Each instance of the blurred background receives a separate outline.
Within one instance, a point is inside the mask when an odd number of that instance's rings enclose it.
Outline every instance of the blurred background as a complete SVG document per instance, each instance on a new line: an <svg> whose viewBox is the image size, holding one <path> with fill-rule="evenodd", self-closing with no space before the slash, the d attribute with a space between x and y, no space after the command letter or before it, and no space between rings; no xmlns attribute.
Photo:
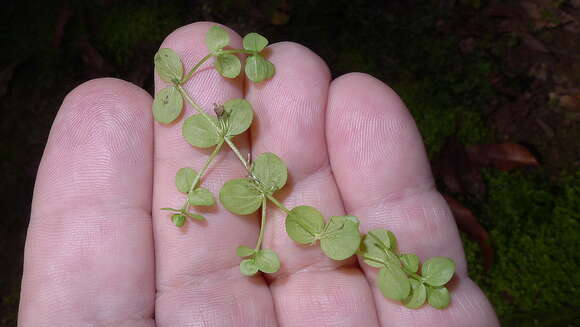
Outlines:
<svg viewBox="0 0 580 327"><path fill-rule="evenodd" d="M373 1L351 0L180 1L138 0L49 1L3 0L0 6L0 108L2 115L0 122L0 202L3 216L0 222L0 327L16 326L23 251L36 172L52 121L65 95L80 83L96 77L113 76L128 80L152 92L152 58L165 36L177 27L204 19L226 24L242 35L255 30L274 42L288 40L306 44L326 61L335 77L350 71L366 72L386 82L399 93L414 116L424 138L438 185L450 204L462 233L471 277L483 288L505 326L580 326L580 114L580 0L423 0Z"/></svg>

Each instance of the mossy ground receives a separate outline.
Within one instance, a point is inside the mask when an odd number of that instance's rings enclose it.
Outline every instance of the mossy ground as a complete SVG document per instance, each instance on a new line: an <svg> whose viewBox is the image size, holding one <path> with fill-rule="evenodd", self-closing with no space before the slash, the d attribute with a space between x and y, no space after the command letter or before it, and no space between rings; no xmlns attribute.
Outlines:
<svg viewBox="0 0 580 327"><path fill-rule="evenodd" d="M352 71L367 72L385 81L399 93L413 114L424 138L430 158L436 157L447 137L455 135L465 144L492 142L498 137L485 118L490 109L511 100L493 87L489 76L503 72L502 54L515 44L512 36L481 35L470 53L461 52L458 32L441 28L448 22L460 19L466 10L476 10L482 5L480 1L460 1L467 6L452 7L441 5L444 1L393 1L388 4L358 0L342 1L263 1L171 2L149 0L114 2L108 5L91 5L82 18L75 16L67 26L62 46L51 49L57 7L51 0L42 3L8 1L1 42L12 45L0 56L3 62L11 63L21 57L27 62L16 70L7 95L2 98L1 106L6 115L1 126L0 150L6 194L2 212L9 212L0 225L3 253L22 252L22 248L35 172L50 125L60 102L67 92L86 78L75 36L88 30L92 44L114 68L112 74L125 79L140 57L148 63L165 35L177 26L199 20L212 20L229 25L241 33L260 31L274 41L291 40L305 44L325 59L335 76ZM479 249L470 241L464 240L471 275L488 295L501 319L507 325L565 325L574 319L574 310L580 308L579 272L580 264L580 172L573 168L558 177L547 169L540 168L507 173L489 170L484 174L488 192L484 199L463 199L490 232L495 254L495 264L489 273L483 270ZM20 268L7 271L0 284L3 295L0 312L0 326L10 326L15 320ZM526 91L530 87L525 77L508 76L511 86L517 91ZM280 7L291 17L287 24L273 26L272 18ZM3 266L20 267L22 256L0 256ZM14 135L27 135L19 144L12 142ZM52 13L38 17L37 12ZM151 80L144 87L151 90Z"/></svg>

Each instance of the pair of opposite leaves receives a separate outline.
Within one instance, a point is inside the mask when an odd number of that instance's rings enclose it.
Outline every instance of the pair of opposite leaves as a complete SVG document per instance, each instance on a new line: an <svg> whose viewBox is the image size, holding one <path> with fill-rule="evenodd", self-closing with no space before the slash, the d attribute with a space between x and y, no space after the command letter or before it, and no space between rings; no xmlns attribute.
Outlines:
<svg viewBox="0 0 580 327"><path fill-rule="evenodd" d="M360 245L359 220L353 216L334 216L325 224L322 214L312 206L298 206L289 211L285 222L287 234L295 241L301 244L313 244L319 239L323 251L327 256L335 260L343 260L353 255ZM231 180L225 183L220 192L220 200L226 209L235 214L246 215L254 213L264 204L264 200L269 198L286 184L287 178L287 167L279 157L272 153L262 153L252 163L250 177Z"/></svg>
<svg viewBox="0 0 580 327"><path fill-rule="evenodd" d="M396 239L394 234L387 230L378 229L370 231L364 236L359 252L366 264L380 269L377 282L380 290L384 296L398 301L402 301L405 306L414 309L421 307L426 300L432 306L439 309L447 307L450 301L450 295L448 289L444 286L453 276L455 269L455 263L451 259L444 257L433 257L424 262L421 267L421 276L417 274L419 269L419 257L414 254L396 254Z"/></svg>
<svg viewBox="0 0 580 327"><path fill-rule="evenodd" d="M246 60L245 73L249 80L257 83L272 77L275 72L275 66L260 54L268 44L268 40L260 34L250 33L243 38L243 49L224 50L230 43L229 33L217 26L212 26L206 34L205 42L210 52L206 57L215 57L214 67L223 77L234 78L240 74L242 65L240 59L233 53L246 53L250 55ZM179 57L173 50L166 48L162 48L154 56L155 70L161 79L171 84L157 93L153 103L153 113L156 120L166 124L173 122L181 113L183 106L183 95L180 86L188 80L192 73L184 76L183 65Z"/></svg>

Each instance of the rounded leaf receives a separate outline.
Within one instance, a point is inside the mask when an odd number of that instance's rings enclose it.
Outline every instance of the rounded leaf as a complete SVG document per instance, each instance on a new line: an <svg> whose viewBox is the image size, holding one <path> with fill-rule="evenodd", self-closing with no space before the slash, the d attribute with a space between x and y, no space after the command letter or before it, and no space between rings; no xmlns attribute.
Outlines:
<svg viewBox="0 0 580 327"><path fill-rule="evenodd" d="M361 239L359 228L358 219L355 221L346 217L357 217L351 216L333 216L327 224L324 232L321 237L320 244L323 251L328 257L334 260L343 260L350 257L356 253L360 245Z"/></svg>
<svg viewBox="0 0 580 327"><path fill-rule="evenodd" d="M243 99L232 99L223 104L224 110L227 114L228 129L226 133L227 136L233 136L241 134L249 128L252 122L253 118L253 112L252 108L250 104L247 100Z"/></svg>
<svg viewBox="0 0 580 327"><path fill-rule="evenodd" d="M280 267L280 262L277 254L273 251L267 249L263 249L256 252L255 257L255 263L259 270L265 273L274 273L278 271Z"/></svg>
<svg viewBox="0 0 580 327"><path fill-rule="evenodd" d="M219 143L222 137L218 133L215 126L218 126L218 122L216 118L212 116L205 117L201 114L195 114L186 119L182 128L182 136L192 145L201 148L205 148L213 146Z"/></svg>
<svg viewBox="0 0 580 327"><path fill-rule="evenodd" d="M382 268L388 261L393 261L389 258L395 255L394 254L390 255L388 253L389 250L385 250L377 245L375 241L372 237L367 234L362 238L359 250L359 254L368 265L378 268Z"/></svg>
<svg viewBox="0 0 580 327"><path fill-rule="evenodd" d="M205 36L205 43L207 47L211 52L215 52L219 50L228 45L230 40L229 35L224 29L218 26L212 26L207 32Z"/></svg>
<svg viewBox="0 0 580 327"><path fill-rule="evenodd" d="M178 227L182 227L184 225L185 221L185 216L181 214L175 214L170 218L172 218L172 222Z"/></svg>
<svg viewBox="0 0 580 327"><path fill-rule="evenodd" d="M248 257L254 255L255 251L255 250L246 246L242 245L236 249L236 255L240 257Z"/></svg>
<svg viewBox="0 0 580 327"><path fill-rule="evenodd" d="M401 262L405 268L414 273L418 272L419 262L419 258L417 255L413 254L401 254L400 257Z"/></svg>
<svg viewBox="0 0 580 327"><path fill-rule="evenodd" d="M434 288L429 286L428 291L428 302L431 306L437 309L442 309L446 308L449 304L451 299L450 293L446 287L438 287Z"/></svg>
<svg viewBox="0 0 580 327"><path fill-rule="evenodd" d="M396 250L396 237L391 231L383 229L376 229L368 232L365 238L365 243L366 241L368 246L374 245L384 250Z"/></svg>
<svg viewBox="0 0 580 327"><path fill-rule="evenodd" d="M197 175L197 173L194 169L187 167L178 170L175 177L175 182L177 189L181 192L186 193L190 190L194 180Z"/></svg>
<svg viewBox="0 0 580 327"><path fill-rule="evenodd" d="M273 75L273 65L268 65L269 62L260 55L253 55L248 57L246 61L245 72L246 76L252 81L256 83L260 82L264 80Z"/></svg>
<svg viewBox="0 0 580 327"><path fill-rule="evenodd" d="M269 79L273 77L275 73L275 68L274 64L267 60L266 61L266 65L267 67L265 79Z"/></svg>
<svg viewBox="0 0 580 327"><path fill-rule="evenodd" d="M263 50L268 44L268 40L263 36L257 33L250 33L243 37L243 45L244 49L252 51L259 52Z"/></svg>
<svg viewBox="0 0 580 327"><path fill-rule="evenodd" d="M182 110L183 106L183 100L182 96L178 90L175 86L169 86L159 91L155 96L153 103L152 109L155 120L161 123L168 124L174 121L180 114Z"/></svg>
<svg viewBox="0 0 580 327"><path fill-rule="evenodd" d="M290 238L291 238L298 243L303 244L308 244L314 242L319 234L322 233L324 226L324 220L322 215L316 208L309 206L299 206L292 209L286 217L285 224L286 231Z"/></svg>
<svg viewBox="0 0 580 327"><path fill-rule="evenodd" d="M232 54L221 54L216 57L215 63L215 67L218 72L224 77L229 78L235 78L240 74L241 70L241 63L238 57Z"/></svg>
<svg viewBox="0 0 580 327"><path fill-rule="evenodd" d="M160 76L160 78L169 83L173 83L177 84L181 81L183 74L183 66L181 61L179 57L172 49L167 48L163 48L158 50L154 57L155 72Z"/></svg>
<svg viewBox="0 0 580 327"><path fill-rule="evenodd" d="M205 217L202 215L194 213L188 212L187 211L187 216L192 219L194 220L203 221L205 220Z"/></svg>
<svg viewBox="0 0 580 327"><path fill-rule="evenodd" d="M382 294L386 297L397 301L401 301L406 298L409 294L410 290L410 283L408 278L404 272L398 266L394 265L387 265L379 271L378 281L379 287Z"/></svg>
<svg viewBox="0 0 580 327"><path fill-rule="evenodd" d="M247 215L253 213L260 208L262 201L262 194L254 183L247 179L234 179L225 183L220 192L220 200L226 209L235 214L242 215Z"/></svg>
<svg viewBox="0 0 580 327"><path fill-rule="evenodd" d="M247 276L251 276L255 275L258 271L258 268L253 258L251 259L246 259L241 261L240 266L240 271L243 275Z"/></svg>
<svg viewBox="0 0 580 327"><path fill-rule="evenodd" d="M422 269L422 276L424 281L428 284L436 287L445 285L452 277L455 271L455 264L453 260L449 258L445 257L434 257L429 259L423 264Z"/></svg>
<svg viewBox="0 0 580 327"><path fill-rule="evenodd" d="M264 189L265 192L272 193L282 188L286 184L287 178L287 168L283 161L277 155L268 152L260 154L253 162L252 173L258 180L260 184Z"/></svg>
<svg viewBox="0 0 580 327"><path fill-rule="evenodd" d="M191 205L196 206L211 206L215 204L215 201L213 195L208 189L204 188L199 188L192 190L188 195L188 200Z"/></svg>
<svg viewBox="0 0 580 327"><path fill-rule="evenodd" d="M414 279L409 279L411 286L411 294L402 302L406 307L412 309L418 309L423 305L426 300L427 296L427 290L424 284Z"/></svg>

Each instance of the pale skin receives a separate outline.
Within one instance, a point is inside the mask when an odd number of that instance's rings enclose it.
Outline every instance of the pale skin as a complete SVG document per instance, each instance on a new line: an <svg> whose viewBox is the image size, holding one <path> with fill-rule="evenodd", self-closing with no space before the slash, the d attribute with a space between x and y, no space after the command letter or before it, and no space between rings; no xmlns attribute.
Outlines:
<svg viewBox="0 0 580 327"><path fill-rule="evenodd" d="M262 247L276 251L282 263L279 273L249 277L240 275L235 249L240 245L254 246L258 235L259 217L231 215L220 204L202 211L208 222L189 222L181 229L175 227L162 207L180 207L185 198L174 186L174 175L180 167L200 168L211 151L192 148L181 136L181 122L163 126L152 120L150 95L134 85L115 79L92 80L78 87L66 97L55 119L37 176L27 240L18 326L405 326L498 326L497 318L483 292L468 278L464 254L455 222L442 196L436 191L420 135L405 105L389 87L369 75L353 73L331 80L328 67L317 55L299 44L284 42L270 45L268 58L277 66L274 78L258 85L243 79L225 80L207 62L184 87L196 102L211 112L212 104L243 97L252 104L257 118L250 132L234 138L243 153L275 152L289 165L289 183L276 197L289 208L299 205L312 205L328 216L348 213L360 217L362 233L374 228L388 228L396 234L401 252L416 253L422 260L439 255L454 258L458 270L450 285L453 300L446 310L436 310L427 305L416 311L384 298L375 286L377 271L355 258L339 262L326 258L318 246L298 246L284 231L284 214L271 205ZM203 42L205 32L213 23L200 22L177 29L161 44L178 52L187 70L209 52ZM244 167L225 146L201 182L215 194L227 180L245 176ZM241 38L228 28L232 47L241 48ZM156 76L156 90L166 85ZM187 105L185 117L195 112Z"/></svg>

